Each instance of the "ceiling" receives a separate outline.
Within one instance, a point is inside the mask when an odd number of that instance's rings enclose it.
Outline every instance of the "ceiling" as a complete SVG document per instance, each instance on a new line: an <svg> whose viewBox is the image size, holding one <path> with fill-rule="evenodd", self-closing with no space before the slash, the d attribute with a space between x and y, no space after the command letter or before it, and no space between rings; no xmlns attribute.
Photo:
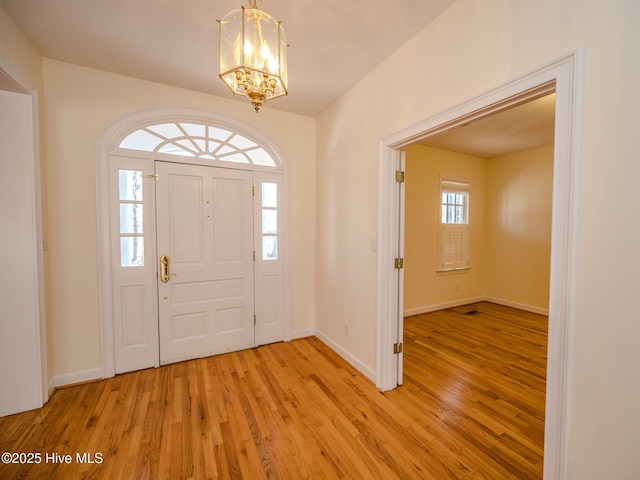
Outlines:
<svg viewBox="0 0 640 480"><path fill-rule="evenodd" d="M416 142L420 144L484 158L490 158L548 145L553 144L554 140L555 110L555 94L552 93L472 122Z"/></svg>
<svg viewBox="0 0 640 480"><path fill-rule="evenodd" d="M115 73L215 95L232 98L251 106L245 97L233 96L218 77L218 21L230 10L249 5L249 0L0 0L0 6L45 57ZM289 45L288 54L289 95L267 103L265 107L313 117L317 115L452 4L455 0L301 0L264 0L260 8L282 21ZM424 140L419 143L484 157L488 157L553 143L553 102L536 101Z"/></svg>
<svg viewBox="0 0 640 480"><path fill-rule="evenodd" d="M0 6L45 57L120 74L220 96L233 96L218 77L218 21L231 10L250 6L248 0L0 0ZM288 64L289 96L267 103L265 107L314 117L354 85L392 53L414 36L455 1L452 0L264 0L260 8L283 22L288 44ZM232 97L247 102L243 97Z"/></svg>

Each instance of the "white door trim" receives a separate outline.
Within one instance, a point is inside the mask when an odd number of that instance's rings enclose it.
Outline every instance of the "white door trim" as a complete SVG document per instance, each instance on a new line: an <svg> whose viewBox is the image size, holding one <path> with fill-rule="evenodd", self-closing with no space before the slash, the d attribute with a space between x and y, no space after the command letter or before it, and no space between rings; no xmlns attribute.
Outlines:
<svg viewBox="0 0 640 480"><path fill-rule="evenodd" d="M380 145L379 182L379 228L377 352L376 385L383 391L395 388L398 383L398 360L393 353L393 344L398 341L398 276L393 266L393 260L398 251L399 194L394 172L398 168L400 148L421 139L523 102L547 92L556 91L556 111L554 157L552 244L545 428L544 478L550 480L566 478L568 455L566 441L568 398L570 375L569 369L572 329L575 316L574 294L576 282L577 209L580 121L582 110L582 52L575 51L480 95L381 140Z"/></svg>
<svg viewBox="0 0 640 480"><path fill-rule="evenodd" d="M135 112L119 117L105 127L98 139L95 152L96 172L97 236L99 262L99 294L102 358L102 379L115 376L115 363L112 276L111 270L112 260L110 225L109 156L118 152L117 147L120 141L129 133L151 122L198 121L225 127L254 139L261 145L266 147L280 165L280 169L252 167L251 170L278 171L283 175L284 208L282 212L283 216L283 252L290 252L289 231L290 201L289 170L285 157L275 142L264 133L242 122L221 114L202 109L185 107L158 107ZM291 340L291 295L290 254L286 253L284 259L284 303L285 341ZM155 157L159 155L128 151L127 155ZM170 161L184 161L189 163L187 158L179 159L171 156Z"/></svg>
<svg viewBox="0 0 640 480"><path fill-rule="evenodd" d="M33 141L30 180L33 186L31 194L34 206L32 222L35 241L33 248L34 263L36 267L34 286L38 304L36 308L37 317L35 326L38 345L39 381L41 404L47 403L54 386L49 386L46 348L47 342L46 333L44 269L44 246L41 188L41 174L39 102L39 92L35 85L10 62L5 57L0 55L0 82L3 90L29 95L31 106L31 125Z"/></svg>

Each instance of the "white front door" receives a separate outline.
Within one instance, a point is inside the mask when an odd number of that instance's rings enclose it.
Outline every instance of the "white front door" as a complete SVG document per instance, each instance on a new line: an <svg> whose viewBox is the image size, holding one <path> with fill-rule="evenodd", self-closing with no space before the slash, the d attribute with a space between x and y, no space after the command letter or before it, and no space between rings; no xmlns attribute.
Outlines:
<svg viewBox="0 0 640 480"><path fill-rule="evenodd" d="M254 276L252 171L162 162L157 161L155 166L158 177L156 194L160 360L161 364L252 347L255 343L254 320Z"/></svg>

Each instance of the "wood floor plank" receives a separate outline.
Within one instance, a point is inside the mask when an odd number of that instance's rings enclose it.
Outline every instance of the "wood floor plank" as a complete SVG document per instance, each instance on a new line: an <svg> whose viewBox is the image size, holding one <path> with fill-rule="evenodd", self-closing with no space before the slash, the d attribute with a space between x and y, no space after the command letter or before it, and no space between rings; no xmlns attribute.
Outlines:
<svg viewBox="0 0 640 480"><path fill-rule="evenodd" d="M0 463L0 478L4 479L253 479L455 479L542 479L546 353L546 317L484 302L405 319L404 360L404 385L384 394L320 340L313 337L121 375L102 381L58 389L44 408L0 419L0 452L73 455L71 464L43 460L40 464L18 465ZM102 454L102 463L79 463L75 454Z"/></svg>

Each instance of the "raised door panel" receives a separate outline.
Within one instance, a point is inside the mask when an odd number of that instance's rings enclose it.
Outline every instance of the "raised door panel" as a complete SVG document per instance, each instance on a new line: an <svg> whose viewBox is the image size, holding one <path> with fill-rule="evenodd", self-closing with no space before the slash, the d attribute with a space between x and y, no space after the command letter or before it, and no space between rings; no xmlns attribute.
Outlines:
<svg viewBox="0 0 640 480"><path fill-rule="evenodd" d="M169 255L169 276L166 282L159 281L160 362L167 363L254 346L253 308L252 209L251 197L252 173L247 171L157 162L156 169L159 176L157 202L158 248L159 255Z"/></svg>
<svg viewBox="0 0 640 480"><path fill-rule="evenodd" d="M257 246L256 259L256 311L257 327L256 332L257 344L262 345L285 340L286 313L285 308L284 256L285 244L283 205L284 201L284 192L282 175L262 172L256 172L256 192L254 208L258 213L254 219L255 242Z"/></svg>
<svg viewBox="0 0 640 480"><path fill-rule="evenodd" d="M110 174L110 193L113 200L111 207L112 288L114 293L113 300L114 344L115 373L122 373L157 366L158 362L157 296L156 277L155 250L154 180L151 175L153 171L153 162L147 159L140 159L122 156L111 156L109 160Z"/></svg>

